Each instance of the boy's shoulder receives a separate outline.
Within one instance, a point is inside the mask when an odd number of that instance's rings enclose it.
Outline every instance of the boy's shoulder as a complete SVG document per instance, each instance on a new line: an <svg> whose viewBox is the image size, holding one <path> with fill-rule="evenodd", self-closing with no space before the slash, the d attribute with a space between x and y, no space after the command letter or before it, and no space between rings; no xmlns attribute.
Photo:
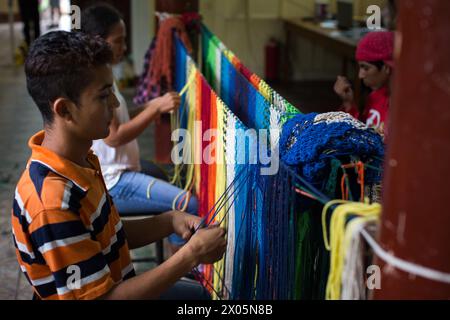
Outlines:
<svg viewBox="0 0 450 320"><path fill-rule="evenodd" d="M68 210L74 201L73 197L78 194L79 199L83 193L72 181L54 172L44 164L36 161L30 161L17 184L15 192L15 205L18 205L21 211L25 210L31 219L39 214L49 210Z"/></svg>

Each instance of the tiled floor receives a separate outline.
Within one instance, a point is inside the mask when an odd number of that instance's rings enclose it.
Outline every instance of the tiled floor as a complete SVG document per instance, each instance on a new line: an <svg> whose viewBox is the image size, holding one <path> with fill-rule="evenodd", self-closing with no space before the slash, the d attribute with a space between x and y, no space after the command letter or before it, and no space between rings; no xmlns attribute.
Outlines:
<svg viewBox="0 0 450 320"><path fill-rule="evenodd" d="M15 183L19 178L29 154L27 146L27 141L30 135L40 129L41 121L37 108L33 107L32 102L26 92L25 80L23 69L11 66L11 52L9 46L0 46L0 83L0 299L16 299L16 287L20 275L20 287L17 293L17 299L30 299L31 291L27 281L18 272L18 266L15 256L14 247L11 240L10 215ZM6 25L0 25L0 43L8 43L9 30ZM20 35L20 31L17 27L16 33L18 39Z"/></svg>

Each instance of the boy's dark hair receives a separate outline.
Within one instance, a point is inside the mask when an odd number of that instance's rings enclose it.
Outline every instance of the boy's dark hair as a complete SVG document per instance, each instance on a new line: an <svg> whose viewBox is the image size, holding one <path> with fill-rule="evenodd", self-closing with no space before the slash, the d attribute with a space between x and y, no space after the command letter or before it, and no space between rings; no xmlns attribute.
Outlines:
<svg viewBox="0 0 450 320"><path fill-rule="evenodd" d="M109 46L104 40L99 37L94 37L81 33L73 33L62 31L54 31L46 34L34 41L31 47L25 63L25 71L28 91L41 112L45 124L52 124L54 117L51 104L58 98L65 97L78 104L82 91L89 85L92 80L92 76L93 68L105 65L111 63L113 58L113 54Z"/></svg>
<svg viewBox="0 0 450 320"><path fill-rule="evenodd" d="M120 12L116 9L110 5L105 3L99 3L89 7L82 11L81 18L81 31L88 34L93 35L98 35L105 39L108 36L113 26L120 22L123 18Z"/></svg>
<svg viewBox="0 0 450 320"><path fill-rule="evenodd" d="M377 61L366 62L373 65L380 71L383 67L385 65L384 61L381 60Z"/></svg>

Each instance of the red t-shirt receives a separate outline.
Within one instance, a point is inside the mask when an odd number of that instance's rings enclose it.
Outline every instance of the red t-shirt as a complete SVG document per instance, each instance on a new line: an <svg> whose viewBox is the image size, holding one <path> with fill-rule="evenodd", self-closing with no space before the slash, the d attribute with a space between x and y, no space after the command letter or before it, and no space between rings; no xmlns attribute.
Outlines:
<svg viewBox="0 0 450 320"><path fill-rule="evenodd" d="M387 124L388 118L389 100L388 87L383 87L379 89L372 92L369 96L366 103L365 110L362 116L361 120L367 124L367 126L372 127L378 130L381 134L387 135Z"/></svg>
<svg viewBox="0 0 450 320"><path fill-rule="evenodd" d="M354 104L350 107L352 108L347 109L345 106L341 106L339 110L337 111L345 112L349 114L355 118L358 119L360 118L360 114L358 109L356 105Z"/></svg>
<svg viewBox="0 0 450 320"><path fill-rule="evenodd" d="M351 109L347 110L343 107L340 108L339 111L343 111L349 113L349 114L367 124L368 127L372 127L385 136L387 135L387 126L389 103L389 92L387 86L371 92L367 99L364 111L362 115L360 116L357 106L353 105Z"/></svg>

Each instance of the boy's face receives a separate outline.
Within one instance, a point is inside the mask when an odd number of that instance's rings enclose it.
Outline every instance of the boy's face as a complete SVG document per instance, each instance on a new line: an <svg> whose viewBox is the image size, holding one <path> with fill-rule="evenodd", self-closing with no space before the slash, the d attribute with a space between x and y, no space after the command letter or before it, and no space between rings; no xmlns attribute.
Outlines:
<svg viewBox="0 0 450 320"><path fill-rule="evenodd" d="M363 81L365 85L373 90L376 90L384 86L388 83L390 75L390 68L385 65L379 70L375 65L365 62L359 62L359 78Z"/></svg>
<svg viewBox="0 0 450 320"><path fill-rule="evenodd" d="M117 64L120 63L124 56L127 49L126 40L126 28L125 24L122 20L114 26L109 33L105 40L110 46L113 52L114 58L113 64Z"/></svg>
<svg viewBox="0 0 450 320"><path fill-rule="evenodd" d="M74 109L72 114L73 120L73 130L76 131L76 134L86 140L96 140L106 138L109 134L109 127L113 117L114 109L118 107L119 103L113 91L113 76L111 67L108 65L103 65L92 70L93 76L93 81L82 93L79 100L79 105Z"/></svg>

